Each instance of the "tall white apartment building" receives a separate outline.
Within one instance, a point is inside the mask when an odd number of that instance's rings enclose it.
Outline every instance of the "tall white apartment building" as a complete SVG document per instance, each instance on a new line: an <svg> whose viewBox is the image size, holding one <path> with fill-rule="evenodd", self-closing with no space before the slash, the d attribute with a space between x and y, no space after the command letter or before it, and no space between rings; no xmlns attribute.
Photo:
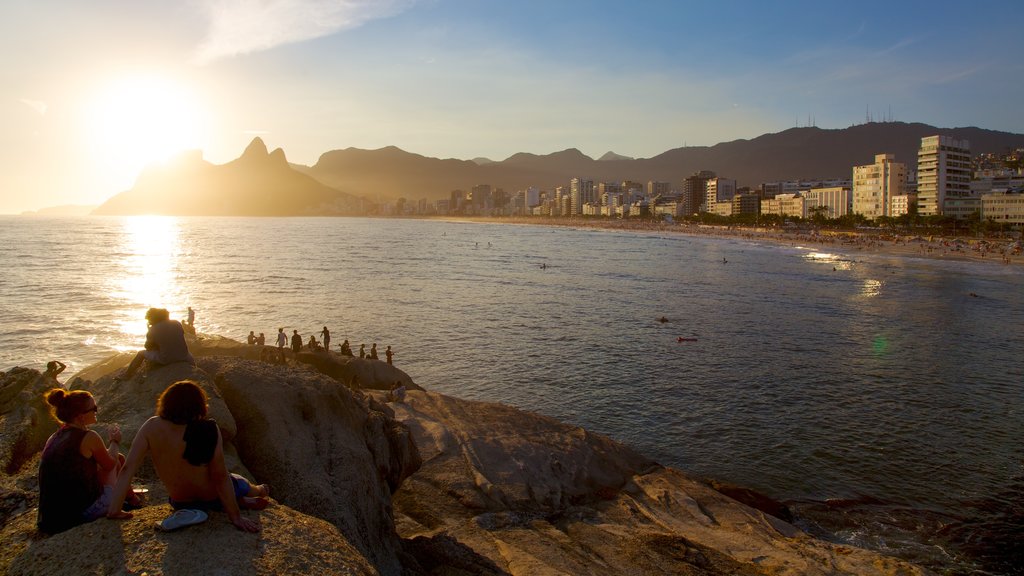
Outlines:
<svg viewBox="0 0 1024 576"><path fill-rule="evenodd" d="M595 204L597 199L595 187L593 181L577 177L570 180L570 205L568 215L578 215L582 214L582 208L583 204L588 203Z"/></svg>
<svg viewBox="0 0 1024 576"><path fill-rule="evenodd" d="M716 212L715 208L717 203L722 202L730 202L730 214L731 212L731 202L736 193L736 180L723 178L711 178L706 181L705 186L706 199L705 201L706 211L711 212Z"/></svg>
<svg viewBox="0 0 1024 576"><path fill-rule="evenodd" d="M882 216L893 216L892 201L894 197L904 195L907 176L907 170L905 164L896 162L894 154L877 154L874 164L853 167L853 212L872 220Z"/></svg>
<svg viewBox="0 0 1024 576"><path fill-rule="evenodd" d="M919 214L923 216L941 215L945 213L944 205L946 198L961 198L970 196L971 166L970 143L966 140L958 140L948 136L937 135L922 138L918 156L918 172L917 177Z"/></svg>

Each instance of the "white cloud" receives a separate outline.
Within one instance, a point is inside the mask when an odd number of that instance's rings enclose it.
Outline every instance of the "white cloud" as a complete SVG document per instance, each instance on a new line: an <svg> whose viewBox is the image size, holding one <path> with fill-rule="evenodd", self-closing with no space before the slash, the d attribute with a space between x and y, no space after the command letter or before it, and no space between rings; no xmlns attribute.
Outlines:
<svg viewBox="0 0 1024 576"><path fill-rule="evenodd" d="M265 50L281 45L300 42L326 36L342 30L355 28L371 20L393 16L414 4L416 0L214 0L200 4L209 20L209 30L206 38L197 49L196 58L203 63L221 58Z"/></svg>
<svg viewBox="0 0 1024 576"><path fill-rule="evenodd" d="M45 102L37 100L25 98L21 98L20 102L30 107L41 116L45 115L45 114L49 106Z"/></svg>

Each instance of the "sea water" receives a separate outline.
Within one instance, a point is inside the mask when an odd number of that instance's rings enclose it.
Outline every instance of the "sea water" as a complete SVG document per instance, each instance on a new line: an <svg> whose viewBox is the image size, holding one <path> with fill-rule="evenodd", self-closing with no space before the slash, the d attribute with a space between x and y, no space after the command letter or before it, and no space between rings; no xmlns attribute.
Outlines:
<svg viewBox="0 0 1024 576"><path fill-rule="evenodd" d="M824 537L864 545L941 569L1002 571L1019 557L981 544L1021 535L1024 412L1024 269L995 262L948 261L668 233L396 219L316 218L1 218L0 223L0 370L17 365L42 369L50 358L70 364L65 377L113 353L138 349L144 341L146 308L163 306L179 319L193 306L198 331L244 340L250 330L274 342L279 327L307 338L327 325L336 344L393 346L395 364L425 388L465 398L507 403L611 436L665 465L759 490L792 506L802 527Z"/></svg>

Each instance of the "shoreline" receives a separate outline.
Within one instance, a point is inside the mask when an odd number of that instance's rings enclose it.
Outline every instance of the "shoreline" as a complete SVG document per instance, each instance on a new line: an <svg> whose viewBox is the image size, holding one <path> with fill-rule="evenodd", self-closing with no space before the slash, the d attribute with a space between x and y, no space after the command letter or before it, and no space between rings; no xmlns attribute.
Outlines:
<svg viewBox="0 0 1024 576"><path fill-rule="evenodd" d="M571 219L544 217L437 217L444 221L598 229L634 232L652 232L739 239L777 245L796 247L808 245L827 248L848 254L867 254L922 258L936 260L982 262L1011 266L1024 266L1024 251L1018 247L1015 251L1008 249L1009 245L1020 242L1007 239L991 240L973 238L932 236L912 236L860 231L814 230L808 231L771 228L753 228L643 220Z"/></svg>

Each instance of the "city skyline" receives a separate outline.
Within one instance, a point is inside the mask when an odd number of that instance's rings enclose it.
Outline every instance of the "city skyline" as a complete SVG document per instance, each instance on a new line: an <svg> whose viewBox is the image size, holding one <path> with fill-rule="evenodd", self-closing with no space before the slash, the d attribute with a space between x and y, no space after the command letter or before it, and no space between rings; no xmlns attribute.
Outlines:
<svg viewBox="0 0 1024 576"><path fill-rule="evenodd" d="M504 5L446 0L219 2L158 5L103 1L84 5L60 0L42 3L8 3L0 8L0 19L19 23L0 39L7 81L0 116L8 129L1 143L0 214L64 204L97 204L132 185L142 166L183 149L201 149L209 162L228 162L256 135L287 152L289 161L312 165L322 152L350 147L372 149L393 145L427 157L501 160L518 152L545 154L574 147L595 158L609 151L632 157L648 157L679 146L709 145L814 123L821 128L844 128L870 118L929 123L941 127L973 126L1022 134L1024 122L1016 107L1021 91L1017 33L1012 26L1024 12L1015 2L990 2L965 11L960 3L847 7L792 3L783 8L738 2L714 7L685 3L529 2Z"/></svg>

